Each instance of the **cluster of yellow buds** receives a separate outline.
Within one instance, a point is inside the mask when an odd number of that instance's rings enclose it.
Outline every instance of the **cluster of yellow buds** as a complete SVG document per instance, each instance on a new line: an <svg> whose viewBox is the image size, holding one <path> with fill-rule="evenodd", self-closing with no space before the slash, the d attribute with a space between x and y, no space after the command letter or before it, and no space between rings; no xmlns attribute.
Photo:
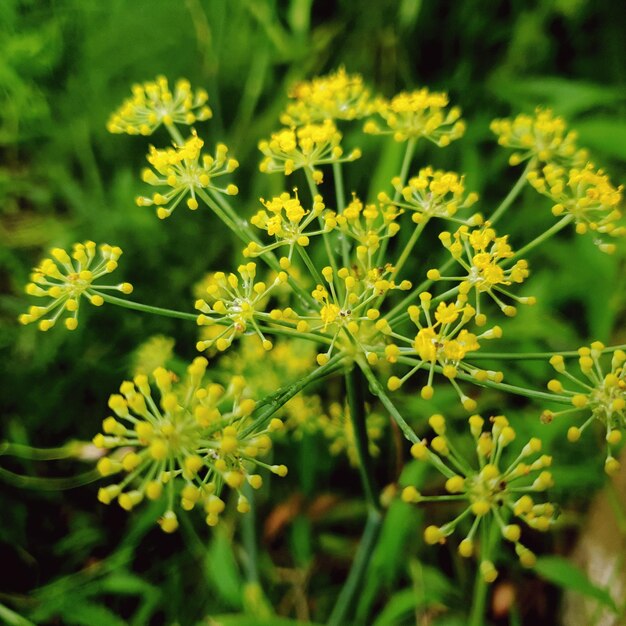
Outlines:
<svg viewBox="0 0 626 626"><path fill-rule="evenodd" d="M102 432L94 437L94 445L110 452L98 461L97 468L104 477L122 472L126 474L120 482L103 487L98 491L98 499L107 505L115 500L126 510L131 510L143 500L166 500L166 511L158 522L165 532L173 532L179 526L174 504L178 498L181 509L188 510L201 505L206 513L206 524L215 526L226 503L220 496L225 485L238 492L237 510L242 513L249 511L249 502L240 491L246 482L255 489L262 485L262 477L253 471L261 466L280 476L286 476L287 468L283 465L268 465L259 459L273 446L268 433L282 428L282 422L275 418L265 427L250 418L257 404L246 396L246 381L241 377L233 377L226 389L219 384L203 381L207 364L206 358L197 357L188 368L186 380L180 384L174 373L157 367L152 376L160 397L153 396L149 378L145 375L137 375L133 381L123 381L119 393L110 397L109 406L115 415L107 417L102 424Z"/></svg>
<svg viewBox="0 0 626 626"><path fill-rule="evenodd" d="M410 178L405 186L398 176L391 181L397 193L403 200L392 201L386 193L379 194L379 200L386 204L392 203L398 206L412 211L412 220L418 224L428 220L432 217L436 217L449 220L463 224L478 225L482 224L482 218L479 213L464 219L456 216L458 211L469 208L478 201L478 194L474 192L465 193L464 177L454 172L445 172L428 166L419 170L418 175Z"/></svg>
<svg viewBox="0 0 626 626"><path fill-rule="evenodd" d="M399 389L409 378L423 368L428 368L428 383L421 388L421 397L427 400L431 399L434 393L433 382L436 368L450 382L458 394L464 408L469 411L475 410L476 402L463 393L455 379L460 372L473 377L480 382L487 380L502 382L502 372L478 369L463 361L467 356L480 349L479 340L498 339L503 333L498 325L477 335L464 328L475 316L475 309L463 299L448 303L441 301L431 317L431 308L432 294L423 291L420 295L420 306L413 305L409 307L408 313L411 320L419 330L413 339L393 332L393 337L409 346L400 348L395 344L390 344L384 349L389 362L399 362L414 366L403 377L391 376L388 380L388 388L392 391Z"/></svg>
<svg viewBox="0 0 626 626"><path fill-rule="evenodd" d="M461 526L466 527L465 520L474 517L469 530L458 546L458 552L462 557L469 558L477 553L476 537L479 532L483 538L480 544L480 570L485 580L490 583L496 579L497 571L493 563L488 539L492 525L499 529L502 537L513 544L522 565L532 567L536 560L535 555L520 542L521 526L511 522L511 517L517 517L534 530L546 531L551 527L556 511L555 506L549 503L535 503L532 494L545 491L553 486L552 474L547 470L553 459L542 454L533 460L541 451L541 440L532 437L506 469L501 469L504 450L516 439L516 433L504 416L490 417L491 431L483 430L485 421L480 415L474 415L469 418L470 429L475 445L478 468L461 454L448 435L445 418L438 414L430 417L429 423L436 436L429 442L422 440L411 447L413 458L430 463L445 479L446 495L435 496L423 495L413 486L406 487L402 493L403 501L410 503L448 501L464 503L466 507L455 519L441 526L430 525L425 528L424 539L429 544L442 543Z"/></svg>
<svg viewBox="0 0 626 626"><path fill-rule="evenodd" d="M39 330L46 331L53 327L59 318L65 312L69 313L64 321L66 329L73 330L77 328L80 302L83 295L93 306L101 306L105 301L100 291L119 291L125 294L131 293L134 287L128 282L112 285L93 284L99 279L115 270L119 266L117 262L123 251L118 247L107 244L100 245L98 255L96 243L92 241L74 244L71 254L60 248L53 248L50 252L52 258L43 259L38 267L34 268L25 290L28 295L51 300L46 306L31 306L27 312L19 316L20 323L28 324L39 320Z"/></svg>
<svg viewBox="0 0 626 626"><path fill-rule="evenodd" d="M318 284L312 292L312 297L319 305L319 311L308 315L298 315L298 330L319 332L332 336L327 350L317 356L318 365L323 365L329 360L335 347L352 352L357 348L363 353L372 365L378 361L377 353L384 348L384 339L389 325L386 320L379 320L380 312L374 301L391 290L408 290L413 285L405 279L398 284L390 278L394 268L389 265L385 267L361 270L357 267L350 268L342 267L335 272L331 266L323 267L322 274L326 284Z"/></svg>
<svg viewBox="0 0 626 626"><path fill-rule="evenodd" d="M263 335L257 321L258 317L267 315L261 313L270 294L275 287L287 280L287 274L281 271L271 283L255 282L256 265L253 261L239 266L237 270L239 277L233 273L216 272L206 289L209 301L198 299L195 304L195 308L202 312L197 319L198 325L203 326L217 325L223 329L216 337L197 342L197 350L202 351L214 345L221 351L228 349L235 337L247 332L249 325L260 338L265 349L270 350L274 344Z"/></svg>
<svg viewBox="0 0 626 626"><path fill-rule="evenodd" d="M303 169L319 185L323 180L323 173L317 166L327 164L354 161L362 155L360 149L354 149L345 156L343 149L340 144L342 136L332 121L327 119L317 124L308 124L295 128L285 128L271 135L271 139L259 141L259 149L265 156L260 165L260 170L267 173L282 172L288 175L299 169Z"/></svg>
<svg viewBox="0 0 626 626"><path fill-rule="evenodd" d="M514 283L520 284L529 276L528 263L524 259L518 260L509 268L505 268L506 262L515 256L508 242L508 236L499 237L487 221L482 227L470 231L467 225L462 226L452 235L446 231L440 233L439 238L454 258L468 274L464 276L442 276L437 269L430 269L426 276L431 280L458 281L461 297L466 299L472 288L475 292L476 312L475 320L480 327L488 321L485 314L481 313L480 300L481 293L487 294L499 307L506 316L516 315L516 308L501 299L506 297L523 304L535 305L535 297L519 297L504 288Z"/></svg>
<svg viewBox="0 0 626 626"><path fill-rule="evenodd" d="M550 359L550 363L558 373L564 376L576 386L572 389L566 389L558 379L551 379L547 385L549 390L570 400L573 408L554 412L546 410L542 415L543 421L551 421L554 417L575 413L589 416L580 426L572 426L568 429L567 436L572 443L579 440L584 430L595 421L601 422L606 432L607 452L605 463L605 469L608 474L615 474L620 468L619 461L614 457L613 448L621 442L626 421L626 371L624 367L626 360L626 352L617 349L611 357L610 370L606 372L602 365L602 357L605 346L602 342L595 341L588 347L578 348L579 357L578 362L580 371L583 377L577 377L566 369L564 358L560 355L555 355Z"/></svg>
<svg viewBox="0 0 626 626"><path fill-rule="evenodd" d="M416 139L422 137L434 143L440 147L445 147L452 141L461 138L465 131L465 124L460 118L461 112L458 107L448 108L449 100L446 93L432 92L425 88L411 92L403 92L395 96L389 101L381 101L377 108L377 112L383 119L386 124L386 128L381 128L377 122L370 120L364 125L364 132L372 134L391 134L397 142L401 142L412 138Z"/></svg>
<svg viewBox="0 0 626 626"><path fill-rule="evenodd" d="M191 137L182 145L160 150L151 145L147 158L153 169L147 167L142 174L142 179L149 185L172 188L164 193L154 193L151 197L139 196L136 201L139 206L157 205L157 214L160 219L167 218L186 196L188 209L194 210L198 208L197 192L208 188L229 195L236 195L239 189L232 183L224 187L217 186L212 182L214 178L231 173L238 167L238 162L228 156L228 148L223 144L218 144L214 156L200 153L204 143L194 132Z"/></svg>
<svg viewBox="0 0 626 626"><path fill-rule="evenodd" d="M112 133L126 133L132 135L150 135L162 124L169 126L176 124L192 125L197 121L202 121L212 117L212 112L207 104L208 98L207 92L202 89L192 91L188 79L179 79L176 83L173 94L170 89L167 78L159 76L153 81L132 85L132 97L128 98L111 116L107 125L108 131Z"/></svg>
<svg viewBox="0 0 626 626"><path fill-rule="evenodd" d="M498 143L502 146L517 150L509 158L510 165L517 165L523 161L533 159L546 163L550 162L570 166L582 164L586 158L586 151L578 149L576 144L577 136L576 131L568 131L565 120L559 116L554 116L551 110L538 107L534 115L520 114L514 119L497 119L492 121L490 128L498 137Z"/></svg>
<svg viewBox="0 0 626 626"><path fill-rule="evenodd" d="M268 201L260 199L265 208L257 212L249 221L256 227L267 232L270 237L274 237L275 241L267 245L262 245L251 241L242 252L245 257L253 257L283 246L288 246L287 260L291 261L296 246L305 247L309 245L311 237L327 232L328 228L306 231L309 225L324 212L325 206L320 195L314 197L311 210L305 210L302 206L296 191L293 198L286 192ZM287 268L289 263L283 262Z"/></svg>
<svg viewBox="0 0 626 626"><path fill-rule="evenodd" d="M529 173L528 180L535 189L555 202L552 211L555 216L568 216L575 222L577 234L592 233L596 238L595 242L603 252L613 253L616 245L603 242L600 236L622 237L626 235L626 227L617 225L617 221L621 219L622 213L619 208L622 198L622 186L614 187L606 174L591 163L587 163L585 167L568 169L554 164L548 164L542 170Z"/></svg>
<svg viewBox="0 0 626 626"><path fill-rule="evenodd" d="M369 265L372 261L372 256L379 248L381 242L394 236L400 231L400 226L396 221L400 213L393 205L378 207L374 204L363 205L362 201L353 193L352 201L345 208L341 214L331 210L324 213L323 220L327 231L337 228L346 238L355 240L357 258L362 262Z"/></svg>
<svg viewBox="0 0 626 626"><path fill-rule="evenodd" d="M350 120L359 119L371 113L373 108L369 91L365 86L362 77L357 74L351 75L346 73L345 68L341 67L335 72L328 75L296 83L290 90L288 94L291 100L280 117L280 122L286 126L296 126L328 120Z"/></svg>

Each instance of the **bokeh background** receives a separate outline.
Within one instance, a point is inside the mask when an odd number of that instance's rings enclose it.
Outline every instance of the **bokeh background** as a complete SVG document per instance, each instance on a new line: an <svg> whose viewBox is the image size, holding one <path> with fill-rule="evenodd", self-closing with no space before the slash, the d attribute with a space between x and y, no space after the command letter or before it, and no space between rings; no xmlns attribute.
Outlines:
<svg viewBox="0 0 626 626"><path fill-rule="evenodd" d="M78 331L41 333L33 327L19 327L15 318L28 305L22 290L31 269L51 246L67 246L86 239L117 244L125 250L116 276L135 284L134 300L190 311L193 285L209 270L230 268L239 261L239 250L221 224L206 213L178 210L165 224L134 204L148 141L107 134L106 118L129 92L130 84L164 74L172 79L183 76L208 90L215 118L199 128L209 144L225 141L239 161L237 207L246 216L258 208L258 198L282 190L282 177L259 174L257 142L274 130L290 84L344 65L386 96L420 85L448 92L469 122L466 137L444 151L421 147L416 160L467 173L467 186L481 193L487 211L517 179L489 131L489 120L547 105L567 119L615 182L626 178L626 58L623 45L626 14L616 3L587 0L427 1L199 0L1 0L0 11L0 350L1 409L0 440L54 447L70 440L90 440L106 415L107 397L132 370L137 346L159 333L175 339L176 360L195 356L196 327L106 306L84 312ZM11 476L0 475L0 620L10 624L195 624L209 615L267 611L265 600L245 592L237 526L227 524L213 533L191 521L173 538L152 527L158 510L148 508L130 515L95 502L96 484L68 490L27 489ZM283 449L295 468L292 481L258 503L257 522L267 601L292 618L325 619L348 567L363 523L363 505L354 489L357 475L345 460L325 458L314 442ZM588 240L565 234L534 255L532 290L543 303L508 324L517 349L570 349L592 339L624 343L624 252L601 256ZM421 547L421 513L394 504L355 611L365 624L458 624L472 586L469 570L460 571L461 584L454 583L453 561ZM563 452L559 488L568 507L562 529L552 539L537 538L537 549L567 557L585 534L586 512L604 483L593 443ZM563 619L561 587L573 587L568 572L541 576L512 572L498 588L505 609L490 607L494 624L557 624ZM348 168L348 185L366 195L384 188L402 158L400 147L368 137L361 166ZM0 468L30 476L69 477L90 470L89 461L28 462L0 456ZM529 190L506 222L523 242L530 214L536 224L551 224L545 202ZM388 442L376 464L381 485L397 480L397 461ZM537 430L536 408L519 401L507 409L528 417L530 435ZM277 618L239 618L223 624L280 624ZM421 424L430 410L416 399L407 407ZM535 364L511 373L547 378L548 370ZM561 442L557 427L542 436ZM500 397L486 399L496 408ZM356 141L348 130L346 144Z"/></svg>

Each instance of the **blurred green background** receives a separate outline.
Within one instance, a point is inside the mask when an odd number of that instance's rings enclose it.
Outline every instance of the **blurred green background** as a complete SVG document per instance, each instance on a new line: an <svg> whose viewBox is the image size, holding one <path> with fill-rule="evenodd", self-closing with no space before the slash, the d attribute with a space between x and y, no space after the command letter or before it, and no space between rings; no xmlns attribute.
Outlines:
<svg viewBox="0 0 626 626"><path fill-rule="evenodd" d="M133 349L158 332L175 338L179 358L195 356L195 325L112 308L84 311L78 331L39 333L35 327L19 327L15 318L29 305L22 291L30 270L51 246L65 246L87 239L119 245L125 250L116 275L135 284L134 300L191 311L193 285L210 269L226 269L239 261L239 248L212 215L179 210L164 224L149 209L134 206L148 142L140 138L109 135L104 127L109 114L129 93L130 84L163 74L172 79L183 76L208 90L215 118L198 129L209 145L224 140L242 165L234 177L241 190L235 205L247 216L257 209L259 197L282 190L283 177L259 174L257 142L275 129L291 83L344 66L386 96L417 85L448 91L468 121L467 136L444 151L422 148L416 161L466 172L468 187L481 193L486 213L517 179L488 129L490 119L550 105L579 131L581 141L616 182L626 177L626 61L623 45L626 16L614 3L585 0L450 1L380 0L365 4L353 1L273 0L1 0L0 9L0 253L1 439L52 447L71 439L90 440L106 413L106 400L132 368ZM20 625L18 614L40 624L194 624L209 615L247 610L260 616L267 610L253 592L241 593L244 576L235 525L212 532L190 521L175 538L153 529L154 508L129 515L97 504L94 485L67 491L26 490L5 480L0 487L0 620ZM258 532L271 508L297 491L306 503L262 551L261 561L268 599L290 616L322 621L329 611L361 530L363 507L352 487L357 477L345 461L320 460L294 471L295 479L259 506ZM533 257L536 274L527 287L543 304L508 323L508 336L516 337L515 349L572 349L590 339L624 343L624 250L611 257L600 255L588 240L565 234ZM415 623L415 605L452 607L436 624L454 624L472 579L451 583L452 566L427 553L421 566L414 556L422 553L419 512L394 504L356 610L362 621L378 625ZM348 168L348 185L365 194L385 186L401 157L399 147L368 138L362 167ZM559 605L524 603L524 594L557 592L529 575L518 575L522 609L494 624L555 624ZM521 243L551 218L545 202L529 190L505 223ZM584 486L591 492L603 482L592 454L586 467L578 452L564 452L561 487ZM77 461L48 464L0 458L2 468L37 476L69 476L90 469ZM576 538L576 520L553 540L540 539L542 548L564 553ZM341 501L325 518L300 513L326 493ZM542 380L548 369L535 366L511 371L511 382L528 373ZM381 484L396 480L395 468L385 468L384 456L378 465ZM536 407L513 403L520 415L536 416ZM409 408L423 421L428 409L415 400ZM240 619L223 624L280 624ZM381 157L390 166L369 173ZM543 436L560 441L557 427ZM583 512L590 496L574 501ZM311 457L294 450L292 460Z"/></svg>

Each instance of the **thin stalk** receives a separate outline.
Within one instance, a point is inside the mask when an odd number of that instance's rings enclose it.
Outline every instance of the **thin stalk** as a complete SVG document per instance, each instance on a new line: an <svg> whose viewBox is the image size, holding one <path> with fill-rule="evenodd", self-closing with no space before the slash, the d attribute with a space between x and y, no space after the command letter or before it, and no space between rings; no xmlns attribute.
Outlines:
<svg viewBox="0 0 626 626"><path fill-rule="evenodd" d="M323 231L322 236L325 248L329 263L332 268L334 273L336 274L338 269L332 250L329 233ZM313 202L315 197L318 193L316 186L311 173L308 168L304 168L305 173L311 197L311 201Z"/></svg>
<svg viewBox="0 0 626 626"><path fill-rule="evenodd" d="M477 567L476 579L474 588L471 611L469 618L468 626L485 626L485 618L489 585L484 579L479 567ZM500 531L497 524L493 521L488 529L483 521L481 535L481 560L492 560L492 555L496 553L500 538Z"/></svg>
<svg viewBox="0 0 626 626"><path fill-rule="evenodd" d="M428 218L425 218L417 225L412 234L395 266L392 276L393 279L398 276L413 249L414 246L429 220Z"/></svg>
<svg viewBox="0 0 626 626"><path fill-rule="evenodd" d="M371 369L368 363L362 359L357 358L356 362L368 381L371 391L378 397L381 402L389 412L406 438L412 443L418 443L420 439L404 419L387 394L384 388Z"/></svg>
<svg viewBox="0 0 626 626"><path fill-rule="evenodd" d="M345 374L345 380L347 395L354 432L356 448L359 462L359 470L368 506L377 511L380 507L376 493L377 493L372 474L372 467L367 430L365 402L363 383L363 374L359 368L353 367L351 371Z"/></svg>
<svg viewBox="0 0 626 626"><path fill-rule="evenodd" d="M527 164L520 177L516 183L488 220L492 226L495 224L510 206L517 197L527 182L527 175L535 167L535 160L531 159Z"/></svg>
<svg viewBox="0 0 626 626"><path fill-rule="evenodd" d="M370 509L359 546L347 578L329 618L326 626L346 626L346 616L360 587L364 575L368 566L380 532L383 516L378 510Z"/></svg>
<svg viewBox="0 0 626 626"><path fill-rule="evenodd" d="M104 293L99 293L102 297L104 301L129 309L168 317L196 321L198 316L197 314L183 312L144 304L124 299Z"/></svg>
<svg viewBox="0 0 626 626"><path fill-rule="evenodd" d="M254 493L250 485L246 483L243 487L243 493L249 502L250 510L243 516L242 525L242 536L246 557L245 562L246 578L249 583L259 584L258 561L258 553L256 535L256 514L254 497Z"/></svg>
<svg viewBox="0 0 626 626"><path fill-rule="evenodd" d="M494 359L517 360L535 360L548 359L555 355L559 355L565 357L579 357L578 350L569 350L567 351L543 352L517 353L486 353L479 352L475 355L472 355L472 360L479 359ZM626 350L626 344L611 346L607 347L600 351L603 354L613 352L619 350Z"/></svg>
<svg viewBox="0 0 626 626"><path fill-rule="evenodd" d="M53 448L37 448L26 445L7 442L0 443L0 456L13 456L24 459L46 461L64 459L77 456L78 451L85 443L73 441L61 447Z"/></svg>
<svg viewBox="0 0 626 626"><path fill-rule="evenodd" d="M173 124L165 124L165 127L176 144L180 147L182 147L184 143L184 139L177 127Z"/></svg>
<svg viewBox="0 0 626 626"><path fill-rule="evenodd" d="M345 196L343 176L342 166L341 162L333 162L333 173L334 177L336 201L338 214L342 214L345 209ZM343 266L350 267L349 248L348 241L344 235L340 233Z"/></svg>
<svg viewBox="0 0 626 626"><path fill-rule="evenodd" d="M0 467L0 479L14 486L21 488L56 491L70 489L89 484L98 480L102 477L101 473L96 469L73 476L64 478L52 478L21 475Z"/></svg>
<svg viewBox="0 0 626 626"><path fill-rule="evenodd" d="M399 176L400 180L399 189L405 184L410 166L417 142L417 138L410 138L407 143L400 174ZM382 265L384 260L389 240L387 237L382 242L377 259L377 264ZM400 191L396 190L393 198L393 202L397 202L400 197Z"/></svg>
<svg viewBox="0 0 626 626"><path fill-rule="evenodd" d="M573 221L574 217L571 213L565 216L550 228L517 251L513 256L508 258L506 263L507 265L523 255L556 234Z"/></svg>

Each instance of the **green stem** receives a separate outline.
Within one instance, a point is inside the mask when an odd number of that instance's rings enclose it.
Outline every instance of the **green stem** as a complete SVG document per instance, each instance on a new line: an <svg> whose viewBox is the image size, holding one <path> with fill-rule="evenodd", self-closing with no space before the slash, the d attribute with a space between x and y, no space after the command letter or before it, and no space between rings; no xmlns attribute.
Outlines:
<svg viewBox="0 0 626 626"><path fill-rule="evenodd" d="M174 141L179 147L182 147L184 143L184 139L182 135L178 129L174 124L164 124L167 130Z"/></svg>
<svg viewBox="0 0 626 626"><path fill-rule="evenodd" d="M322 236L325 248L329 263L332 268L335 275L336 275L338 269L336 261L333 254L330 240L329 233L323 231ZM311 173L308 168L304 168L305 173L311 197L311 201L313 202L316 195L319 194ZM324 226L323 225L320 219L320 226Z"/></svg>
<svg viewBox="0 0 626 626"><path fill-rule="evenodd" d="M102 297L104 301L129 309L168 317L189 320L196 321L198 316L197 314L183 312L154 306L144 304L124 299L104 293L99 293Z"/></svg>
<svg viewBox="0 0 626 626"><path fill-rule="evenodd" d="M492 226L496 223L517 197L527 182L527 175L535 167L535 160L531 159L527 164L519 179L488 220Z"/></svg>
<svg viewBox="0 0 626 626"><path fill-rule="evenodd" d="M428 222L430 218L424 218L423 221L418 224L414 230L402 253L395 266L392 276L392 278L398 276L405 263L413 249L418 239Z"/></svg>
<svg viewBox="0 0 626 626"><path fill-rule="evenodd" d="M407 143L400 174L400 183L397 190L394 192L393 202L396 202L400 198L401 190L405 183L417 142L417 138L410 138ZM389 240L389 238L383 239L377 260L377 265L382 265L384 260Z"/></svg>
<svg viewBox="0 0 626 626"><path fill-rule="evenodd" d="M471 609L468 626L485 626L485 618L489 585L485 580L480 570L480 567L477 567L476 579L474 589ZM500 539L500 531L497 523L493 521L488 529L485 519L482 524L481 535L481 560L492 560L492 555L496 552Z"/></svg>
<svg viewBox="0 0 626 626"><path fill-rule="evenodd" d="M387 394L384 388L371 369L368 363L362 359L357 358L356 362L368 381L371 391L379 398L407 439L412 443L418 443L420 439L404 419Z"/></svg>
<svg viewBox="0 0 626 626"><path fill-rule="evenodd" d="M324 282L322 278L307 252L304 248L298 246L296 249L310 272L313 279L319 284L323 286Z"/></svg>
<svg viewBox="0 0 626 626"><path fill-rule="evenodd" d="M41 490L63 490L70 489L92 483L103 477L97 469L91 470L75 476L64 478L51 478L21 475L0 467L0 479L16 487Z"/></svg>
<svg viewBox="0 0 626 626"><path fill-rule="evenodd" d="M273 394L268 398L264 399L262 405L268 407L260 414L255 416L254 421L247 428L243 430L241 435L242 439L249 435L267 423L272 416L287 402L307 386L324 378L340 370L344 367L343 360L346 356L340 353L335 355L324 365L317 368L309 374L295 383L285 386Z"/></svg>
<svg viewBox="0 0 626 626"><path fill-rule="evenodd" d="M345 209L345 196L343 176L342 166L341 162L333 162L333 171L335 187L337 210L338 214L342 214ZM339 234L342 252L342 259L344 267L350 267L349 247L347 239L344 234Z"/></svg>
<svg viewBox="0 0 626 626"><path fill-rule="evenodd" d="M358 591L365 573L367 569L380 532L383 518L382 514L374 509L370 509L359 546L347 578L329 618L326 626L346 626L346 616Z"/></svg>
<svg viewBox="0 0 626 626"><path fill-rule="evenodd" d="M0 444L0 456L13 456L24 459L45 461L50 460L56 460L76 457L79 449L87 443L72 441L61 447L53 448L38 448L25 445L6 442Z"/></svg>
<svg viewBox="0 0 626 626"><path fill-rule="evenodd" d="M258 554L256 536L257 525L255 520L256 516L254 497L254 493L250 485L246 483L243 488L243 492L249 503L250 509L243 517L242 524L242 537L246 555L245 564L246 575L248 583L259 584L258 561Z"/></svg>
<svg viewBox="0 0 626 626"><path fill-rule="evenodd" d="M535 360L548 359L555 355L559 355L565 357L579 357L578 350L569 350L567 351L543 352L515 353L486 353L479 352L475 355L472 355L472 360L481 359L494 359L517 360ZM600 351L603 354L613 352L619 350L626 350L626 343L614 346L609 346Z"/></svg>
<svg viewBox="0 0 626 626"><path fill-rule="evenodd" d="M260 330L265 334L286 336L299 339L303 339L309 341L329 345L332 343L330 338L319 334L300 332L294 329L284 328L278 328L275 326L263 326L259 326Z"/></svg>
<svg viewBox="0 0 626 626"><path fill-rule="evenodd" d="M520 249L511 257L506 260L506 265L510 264L511 262L525 254L560 231L571 222L573 221L574 217L571 213L565 216L550 228Z"/></svg>
<svg viewBox="0 0 626 626"><path fill-rule="evenodd" d="M354 432L356 448L359 462L359 470L368 506L376 511L380 507L372 474L372 467L367 430L365 402L363 383L363 374L359 368L353 367L350 372L345 374L345 380L347 395Z"/></svg>

